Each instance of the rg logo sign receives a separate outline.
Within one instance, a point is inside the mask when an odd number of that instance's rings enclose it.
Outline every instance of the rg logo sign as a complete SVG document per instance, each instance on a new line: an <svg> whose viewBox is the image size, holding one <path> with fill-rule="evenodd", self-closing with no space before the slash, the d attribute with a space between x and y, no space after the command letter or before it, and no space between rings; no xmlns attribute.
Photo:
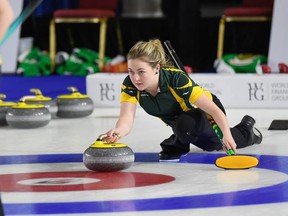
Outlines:
<svg viewBox="0 0 288 216"><path fill-rule="evenodd" d="M100 83L100 87L101 101L115 101L115 92L114 83Z"/></svg>
<svg viewBox="0 0 288 216"><path fill-rule="evenodd" d="M250 83L248 84L249 86L249 101L255 100L259 101L263 101L264 99L264 92L263 83Z"/></svg>

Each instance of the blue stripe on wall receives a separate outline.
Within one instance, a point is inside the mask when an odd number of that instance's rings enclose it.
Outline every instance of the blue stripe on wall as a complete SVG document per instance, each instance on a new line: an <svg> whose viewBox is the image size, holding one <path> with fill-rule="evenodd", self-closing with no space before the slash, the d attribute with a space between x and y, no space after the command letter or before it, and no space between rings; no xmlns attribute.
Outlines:
<svg viewBox="0 0 288 216"><path fill-rule="evenodd" d="M0 78L0 93L6 95L5 101L18 101L22 97L26 95L31 95L30 88L37 88L41 90L44 96L50 97L54 100L58 95L65 94L70 94L71 92L67 90L67 87L72 86L78 88L79 92L86 95L86 77L78 76L63 76L53 75L45 77L46 76L38 77L27 77L12 75L2 75Z"/></svg>

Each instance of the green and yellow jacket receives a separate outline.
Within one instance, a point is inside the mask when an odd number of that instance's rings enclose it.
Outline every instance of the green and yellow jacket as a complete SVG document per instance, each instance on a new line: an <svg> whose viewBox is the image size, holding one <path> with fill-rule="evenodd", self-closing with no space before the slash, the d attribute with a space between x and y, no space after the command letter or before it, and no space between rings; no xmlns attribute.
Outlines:
<svg viewBox="0 0 288 216"><path fill-rule="evenodd" d="M212 101L212 95L209 91L205 90L191 79L186 73L181 70L174 68L161 68L159 79L159 87L157 95L153 96L145 91L139 91L133 84L129 76L126 77L123 82L121 92L120 102L131 102L136 104L139 103L142 108L149 114L153 116L158 117L167 124L174 127L178 115L189 110L196 108L194 103L201 95L205 93Z"/></svg>

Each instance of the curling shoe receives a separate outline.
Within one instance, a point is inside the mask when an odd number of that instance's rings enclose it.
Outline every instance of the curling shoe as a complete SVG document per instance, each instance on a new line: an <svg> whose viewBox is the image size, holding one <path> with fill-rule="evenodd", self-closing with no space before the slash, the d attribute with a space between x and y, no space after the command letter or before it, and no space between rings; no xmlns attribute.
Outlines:
<svg viewBox="0 0 288 216"><path fill-rule="evenodd" d="M255 123L255 119L248 115L245 115L242 119L240 124L246 127L246 128L249 132L250 133L250 137L249 142L251 142L251 145L255 144L259 144L261 143L263 138L262 134L258 129L254 127Z"/></svg>
<svg viewBox="0 0 288 216"><path fill-rule="evenodd" d="M159 162L175 162L173 163L177 162L176 163L180 161L180 157L183 156L185 156L189 153L171 153L167 154L169 153L162 151L159 153Z"/></svg>

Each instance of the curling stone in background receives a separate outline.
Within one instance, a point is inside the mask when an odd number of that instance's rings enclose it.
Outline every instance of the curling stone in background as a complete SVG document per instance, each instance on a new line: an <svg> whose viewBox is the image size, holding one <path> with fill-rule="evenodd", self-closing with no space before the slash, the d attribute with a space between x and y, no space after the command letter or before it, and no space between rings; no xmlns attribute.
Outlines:
<svg viewBox="0 0 288 216"><path fill-rule="evenodd" d="M42 104L48 109L51 114L51 118L55 118L58 108L56 101L49 97L43 96L43 95L40 89L32 88L34 89L30 89L30 92L35 93L35 96L33 97L28 96L26 100L25 101L26 104Z"/></svg>
<svg viewBox="0 0 288 216"><path fill-rule="evenodd" d="M89 169L93 171L104 172L108 172L119 171L131 167L134 162L135 158L134 157L134 153L131 148L124 144L120 143L106 143L102 141L103 134L96 141L96 142L86 149L83 155L83 161L85 166Z"/></svg>
<svg viewBox="0 0 288 216"><path fill-rule="evenodd" d="M42 104L26 104L25 101L25 97L24 97L20 99L20 100L17 104L17 105L10 107L7 111L6 116L6 120L9 126L17 128L24 129L36 128L45 126L49 123L51 119L51 115L48 109Z"/></svg>
<svg viewBox="0 0 288 216"><path fill-rule="evenodd" d="M6 102L1 99L6 99L6 95L2 94L0 94L0 126L5 126L7 125L6 116L7 110L12 106L14 106L18 103L12 102Z"/></svg>
<svg viewBox="0 0 288 216"><path fill-rule="evenodd" d="M72 92L71 94L63 95L59 95L56 100L58 107L57 115L58 117L67 118L76 118L89 116L93 112L94 108L94 105L92 99L91 99L86 95L80 93L77 88L73 87L68 87L67 89Z"/></svg>

